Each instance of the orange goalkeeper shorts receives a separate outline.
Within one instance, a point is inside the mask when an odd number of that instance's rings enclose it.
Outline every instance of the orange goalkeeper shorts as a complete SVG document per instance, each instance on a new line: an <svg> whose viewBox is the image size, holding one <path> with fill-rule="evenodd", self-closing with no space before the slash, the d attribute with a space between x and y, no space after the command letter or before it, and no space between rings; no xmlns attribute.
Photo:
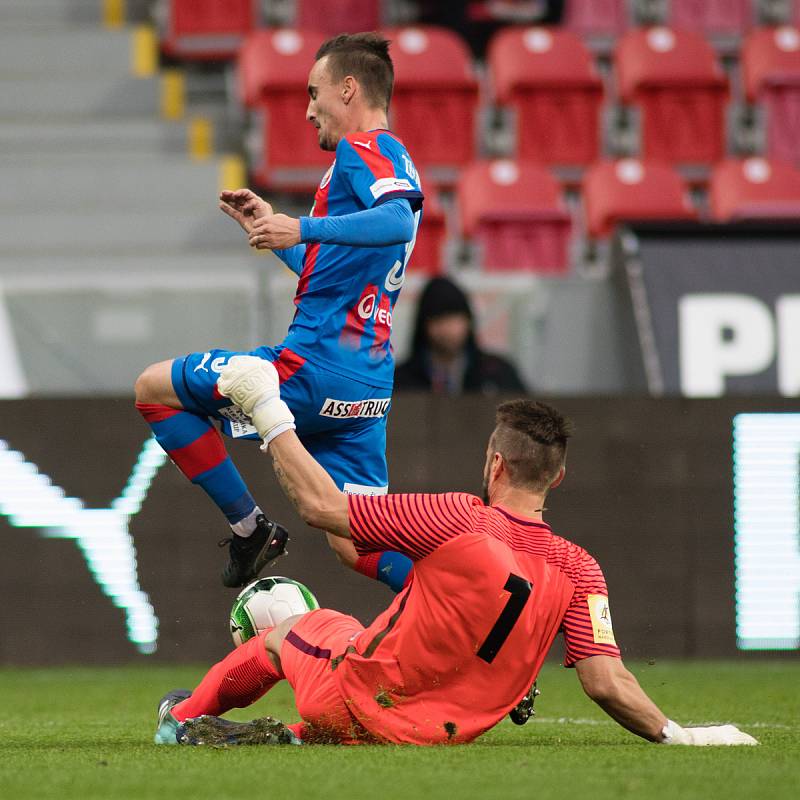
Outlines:
<svg viewBox="0 0 800 800"><path fill-rule="evenodd" d="M302 739L307 742L331 742L353 744L375 741L352 714L336 685L331 667L331 659L342 654L364 627L355 618L330 609L319 609L306 614L292 628L282 643L280 656L283 673L294 690L297 709L306 724Z"/></svg>

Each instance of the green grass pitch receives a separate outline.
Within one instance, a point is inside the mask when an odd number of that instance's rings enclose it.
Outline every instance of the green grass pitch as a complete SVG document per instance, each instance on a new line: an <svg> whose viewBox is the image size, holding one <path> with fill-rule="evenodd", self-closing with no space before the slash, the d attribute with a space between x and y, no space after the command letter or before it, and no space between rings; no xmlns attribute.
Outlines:
<svg viewBox="0 0 800 800"><path fill-rule="evenodd" d="M582 695L573 671L549 665L542 671L536 718L520 729L506 720L472 745L434 748L393 747L257 747L221 749L153 746L152 741L156 702L167 689L196 684L201 669L170 667L39 669L0 669L0 797L15 800L26 798L101 798L264 799L301 800L305 798L391 799L544 798L732 798L800 798L800 662L746 662L630 664L643 686L670 716L682 723L734 722L761 740L757 748L693 748L653 746L623 731ZM288 687L274 690L251 709L230 715L240 719L271 714L290 722L297 719Z"/></svg>

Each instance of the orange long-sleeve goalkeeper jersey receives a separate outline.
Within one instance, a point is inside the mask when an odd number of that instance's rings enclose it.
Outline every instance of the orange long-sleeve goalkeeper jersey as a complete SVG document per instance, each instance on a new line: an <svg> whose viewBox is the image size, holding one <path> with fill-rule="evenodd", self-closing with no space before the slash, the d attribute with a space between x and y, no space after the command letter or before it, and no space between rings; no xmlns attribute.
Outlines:
<svg viewBox="0 0 800 800"><path fill-rule="evenodd" d="M529 690L558 631L563 631L566 643L566 666L593 654L619 656L611 625L605 580L597 562L582 548L552 533L547 524L513 515L501 507L486 507L479 498L462 492L438 495L349 496L351 538L359 554L389 550L403 552L415 561L412 580L387 609L332 662L338 688L353 713L369 732L385 741L423 744L470 741L500 721Z"/></svg>

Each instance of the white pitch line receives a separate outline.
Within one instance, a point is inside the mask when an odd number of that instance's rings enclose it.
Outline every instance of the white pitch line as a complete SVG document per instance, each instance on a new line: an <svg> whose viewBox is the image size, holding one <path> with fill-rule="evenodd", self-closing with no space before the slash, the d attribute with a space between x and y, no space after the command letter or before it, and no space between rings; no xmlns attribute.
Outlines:
<svg viewBox="0 0 800 800"><path fill-rule="evenodd" d="M548 717L535 716L532 721L537 723L566 725L589 726L595 727L602 726L618 726L613 720L600 720L588 718ZM751 728L785 730L795 730L800 729L800 725L790 725L760 721L747 723L725 723L717 721L691 721L682 723L683 727L692 726L707 726L727 724L735 724L739 727L745 728Z"/></svg>

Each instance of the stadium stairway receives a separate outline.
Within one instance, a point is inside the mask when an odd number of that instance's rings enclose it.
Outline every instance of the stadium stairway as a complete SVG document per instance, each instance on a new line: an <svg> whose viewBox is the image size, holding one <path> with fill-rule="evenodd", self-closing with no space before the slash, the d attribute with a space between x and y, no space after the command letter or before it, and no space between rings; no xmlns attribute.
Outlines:
<svg viewBox="0 0 800 800"><path fill-rule="evenodd" d="M49 393L110 391L129 392L139 369L156 360L218 344L245 348L273 334L260 313L258 276L265 261L249 252L236 225L217 210L217 195L222 185L240 184L244 177L238 160L213 154L213 130L187 115L180 74L159 70L155 37L147 27L123 24L118 13L124 4L94 0L4 0L0 8L0 360L10 367L0 379L0 396Z"/></svg>

